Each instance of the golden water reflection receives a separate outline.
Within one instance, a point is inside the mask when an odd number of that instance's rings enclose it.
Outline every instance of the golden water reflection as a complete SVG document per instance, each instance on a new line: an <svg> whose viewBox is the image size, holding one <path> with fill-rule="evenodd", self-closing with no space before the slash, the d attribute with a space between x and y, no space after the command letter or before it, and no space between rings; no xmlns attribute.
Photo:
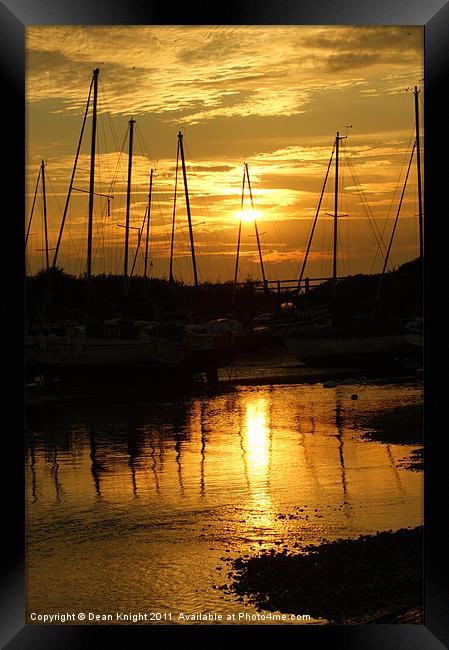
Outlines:
<svg viewBox="0 0 449 650"><path fill-rule="evenodd" d="M246 405L245 422L243 433L242 447L245 473L249 489L245 507L250 515L252 523L262 528L269 528L273 526L274 516L271 494L269 490L270 474L272 433L269 423L269 400L265 397L250 398Z"/></svg>
<svg viewBox="0 0 449 650"><path fill-rule="evenodd" d="M120 414L128 420L106 423L89 416L75 424L56 423L31 433L28 450L29 492L31 503L60 504L101 500L118 505L139 498L150 499L154 508L165 507L170 503L178 507L233 504L267 529L279 524L275 517L287 504L320 508L323 503L340 510L343 518L369 521L370 507L376 508L379 519L390 501L397 512L407 506L411 487L420 478L399 468L397 463L408 451L407 447L371 442L363 439L351 418L367 408L377 410L397 403L394 391L367 390L357 403L350 400L350 391L325 391L321 388L288 386L243 389L231 395L223 395L171 405L146 405L138 412L134 409ZM398 390L399 401L419 399L419 391Z"/></svg>
<svg viewBox="0 0 449 650"><path fill-rule="evenodd" d="M366 440L357 422L358 415L421 402L423 393L419 386L359 386L359 400L352 400L353 386L326 390L322 386L284 385L241 388L232 392L163 403L150 402L139 405L110 405L107 411L96 405L80 410L65 408L28 420L27 459L27 541L29 606L49 610L63 602L73 609L115 607L114 594L121 593L128 608L145 606L156 611L173 611L190 606L193 612L207 603L217 612L226 606L212 586L217 580L217 564L225 552L238 556L282 544L299 545L405 527L422 524L422 473L407 471L398 463L412 448ZM110 595L104 592L104 583L114 580Z"/></svg>
<svg viewBox="0 0 449 650"><path fill-rule="evenodd" d="M268 404L266 398L258 398L246 404L246 420L245 424L244 437L246 452L246 461L248 474L250 478L250 484L266 482L268 478L268 470L270 459L270 433L267 420L267 414Z"/></svg>

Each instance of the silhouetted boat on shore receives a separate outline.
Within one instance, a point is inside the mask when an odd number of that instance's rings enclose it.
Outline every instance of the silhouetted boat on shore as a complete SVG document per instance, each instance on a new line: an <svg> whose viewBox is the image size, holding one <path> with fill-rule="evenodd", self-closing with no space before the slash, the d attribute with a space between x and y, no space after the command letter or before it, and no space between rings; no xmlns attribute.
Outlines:
<svg viewBox="0 0 449 650"><path fill-rule="evenodd" d="M336 365L348 362L359 361L364 364L369 363L379 364L399 361L406 351L403 332L404 321L386 320L373 320L369 318L351 319L331 326L312 333L285 337L284 341L288 351L297 358L307 364L323 363Z"/></svg>

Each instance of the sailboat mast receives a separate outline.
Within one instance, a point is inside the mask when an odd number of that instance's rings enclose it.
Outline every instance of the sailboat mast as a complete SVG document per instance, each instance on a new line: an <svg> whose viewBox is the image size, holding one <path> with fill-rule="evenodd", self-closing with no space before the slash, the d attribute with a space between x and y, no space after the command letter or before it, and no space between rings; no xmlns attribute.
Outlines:
<svg viewBox="0 0 449 650"><path fill-rule="evenodd" d="M382 270L377 289L376 296L372 312L372 318L374 316L379 300L382 285L388 263L392 245L401 209L404 197L409 175L416 146L416 141L414 142L409 162L403 187L392 231Z"/></svg>
<svg viewBox="0 0 449 650"><path fill-rule="evenodd" d="M63 232L71 196L78 160L88 113L92 91L92 87L94 83L95 71L90 85L89 92L79 139L74 163L67 196L62 219L52 266L54 269L56 266L58 256Z"/></svg>
<svg viewBox="0 0 449 650"><path fill-rule="evenodd" d="M148 252L149 244L149 229L150 223L151 201L152 194L153 168L150 171L150 180L148 200L147 224L146 237L145 255L144 264L144 278L148 277L147 276Z"/></svg>
<svg viewBox="0 0 449 650"><path fill-rule="evenodd" d="M418 100L419 92L416 85L414 90L415 102L415 117L416 133L417 177L418 196L419 218L419 230L420 252L420 258L423 259L423 219L422 196L421 173L421 163L420 144L419 121L419 104Z"/></svg>
<svg viewBox="0 0 449 650"><path fill-rule="evenodd" d="M259 257L264 285L266 284L266 280L264 267L259 235L256 218L254 219L255 230L258 248ZM250 182L248 167L247 163L245 163L246 173L248 182L248 186L250 195L251 205L254 212L254 206L252 192Z"/></svg>
<svg viewBox="0 0 449 650"><path fill-rule="evenodd" d="M234 285L236 285L237 281L238 274L239 256L241 236L242 220L242 216L240 216L238 235L237 246L236 259L234 279ZM244 167L242 186L241 201L240 212L242 213L243 209L244 195L245 184L246 174L246 167Z"/></svg>
<svg viewBox="0 0 449 650"><path fill-rule="evenodd" d="M193 233L191 219L190 205L189 198L185 162L183 142L183 136L181 132L179 132L178 137L180 145L180 150L182 167L184 183L186 203L189 231L191 250L194 279L194 281L196 288L198 285L198 280L194 246Z"/></svg>
<svg viewBox="0 0 449 650"><path fill-rule="evenodd" d="M49 271L49 257L48 238L47 215L46 197L45 174L45 164L43 159L41 162L42 185L43 205L44 226L45 238L46 269Z"/></svg>
<svg viewBox="0 0 449 650"><path fill-rule="evenodd" d="M246 175L246 168L244 165L243 179L242 184L241 203L240 210L241 214L240 215L237 244L236 259L234 279L234 285L232 303L232 307L236 306L235 305L237 288L238 270L239 260L240 244L241 238L242 220L242 216L244 199L244 195Z"/></svg>
<svg viewBox="0 0 449 650"><path fill-rule="evenodd" d="M97 110L98 77L99 73L99 70L97 67L93 72L93 101L92 124L91 154L90 167L89 205L88 220L88 231L87 254L87 278L90 279L92 270L92 242L93 220L94 190L95 155L96 145L96 132Z"/></svg>
<svg viewBox="0 0 449 650"><path fill-rule="evenodd" d="M39 171L36 184L33 201L31 210L30 217L27 230L25 242L25 248L26 248L30 232L31 225L33 216L36 199L37 195L40 178L41 172L41 168L39 168Z"/></svg>
<svg viewBox="0 0 449 650"><path fill-rule="evenodd" d="M175 231L176 206L177 194L177 186L178 176L179 162L180 142L178 138L175 178L174 201L173 207L172 228L170 250L169 275L169 282L173 283L174 280L173 271L174 241Z"/></svg>
<svg viewBox="0 0 449 650"><path fill-rule="evenodd" d="M132 170L133 139L133 134L135 121L132 117L129 123L129 141L128 164L127 193L126 214L125 237L124 269L124 274L125 288L128 276L128 264L129 242L129 231L130 209L131 182Z"/></svg>
<svg viewBox="0 0 449 650"><path fill-rule="evenodd" d="M299 292L301 288L301 285L304 274L307 261L314 234L317 221L323 198L329 174L334 154L334 150L333 150L330 158L322 189L315 216L311 231L308 242L306 251L303 262L297 287L297 292Z"/></svg>
<svg viewBox="0 0 449 650"><path fill-rule="evenodd" d="M138 228L138 241L134 256L133 263L131 267L130 275L130 279L133 275L139 250L143 232L144 231L145 223L148 213L148 206L145 210L145 214L143 220L141 228Z"/></svg>
<svg viewBox="0 0 449 650"><path fill-rule="evenodd" d="M339 146L340 138L338 130L336 136L335 149L336 153L335 182L334 211L333 245L333 291L335 295L337 276L337 232L338 210L338 193L339 171Z"/></svg>
<svg viewBox="0 0 449 650"><path fill-rule="evenodd" d="M339 180L339 157L340 141L346 138L348 136L340 136L337 130L335 145L336 160L335 179L334 213L333 243L333 271L332 286L333 297L335 299L337 279L337 258L338 236L338 202Z"/></svg>

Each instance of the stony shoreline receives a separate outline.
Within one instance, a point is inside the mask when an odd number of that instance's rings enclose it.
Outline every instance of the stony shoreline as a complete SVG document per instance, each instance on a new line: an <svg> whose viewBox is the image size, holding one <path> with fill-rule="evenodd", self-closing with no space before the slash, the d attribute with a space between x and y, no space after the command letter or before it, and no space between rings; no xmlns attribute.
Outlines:
<svg viewBox="0 0 449 650"><path fill-rule="evenodd" d="M333 624L402 623L423 624L423 526L412 529L401 529L395 532L386 531L370 536L361 536L356 539L343 539L305 548L300 552L266 550L258 556L231 560L231 583L227 590L251 601L259 610L275 611L298 614L308 613L312 618Z"/></svg>

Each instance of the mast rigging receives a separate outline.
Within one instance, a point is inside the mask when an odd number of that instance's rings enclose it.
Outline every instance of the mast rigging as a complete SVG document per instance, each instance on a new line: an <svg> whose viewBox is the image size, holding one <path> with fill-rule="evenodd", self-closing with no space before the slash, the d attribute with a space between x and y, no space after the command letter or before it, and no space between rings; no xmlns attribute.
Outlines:
<svg viewBox="0 0 449 650"><path fill-rule="evenodd" d="M183 140L183 136L180 130L178 136L180 147L181 161L183 174L185 194L187 214L188 220L191 251L194 280L195 287L199 286L198 285L197 269L196 262L194 245L192 225L191 218L190 205L187 181L186 169L185 162Z"/></svg>

